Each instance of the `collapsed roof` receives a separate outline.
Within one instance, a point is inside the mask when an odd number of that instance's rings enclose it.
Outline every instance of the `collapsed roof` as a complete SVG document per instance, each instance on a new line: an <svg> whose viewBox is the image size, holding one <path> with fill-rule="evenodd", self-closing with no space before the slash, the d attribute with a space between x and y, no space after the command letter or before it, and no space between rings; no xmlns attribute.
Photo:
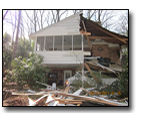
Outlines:
<svg viewBox="0 0 148 113"><path fill-rule="evenodd" d="M107 42L117 44L124 45L128 45L128 37L112 32L104 28L96 22L95 22L91 20L89 20L83 17L81 13L80 16L80 32L83 32L83 35L88 35L89 40L93 40L92 41L96 39L101 39ZM86 39L86 36L85 37Z"/></svg>

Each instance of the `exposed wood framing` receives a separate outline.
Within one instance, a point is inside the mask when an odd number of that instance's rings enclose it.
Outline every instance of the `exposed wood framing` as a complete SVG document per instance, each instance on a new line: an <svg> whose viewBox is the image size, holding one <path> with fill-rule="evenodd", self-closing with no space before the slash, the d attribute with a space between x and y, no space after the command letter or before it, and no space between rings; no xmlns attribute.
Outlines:
<svg viewBox="0 0 148 113"><path fill-rule="evenodd" d="M102 28L98 27L95 25L91 24L92 26L92 27L96 28L105 33L121 41L125 43L126 45L127 42L123 39L113 34L108 31L107 31ZM89 24L89 23L88 22L88 24Z"/></svg>
<svg viewBox="0 0 148 113"><path fill-rule="evenodd" d="M88 35L86 35L87 41L89 45L90 51L91 49L92 48L89 40ZM85 30L85 32L87 32L83 19L82 22Z"/></svg>
<svg viewBox="0 0 148 113"><path fill-rule="evenodd" d="M91 35L91 33L90 32L86 32L82 30L80 30L80 33L87 36L87 35Z"/></svg>
<svg viewBox="0 0 148 113"><path fill-rule="evenodd" d="M100 39L104 40L102 39L109 40L115 40L113 41L117 40L112 37L109 37L105 36L107 37L101 36L88 36L89 39ZM128 39L124 38L122 38L123 40L128 41Z"/></svg>
<svg viewBox="0 0 148 113"><path fill-rule="evenodd" d="M96 79L96 77L93 73L89 67L86 63L86 61L84 64L87 69L90 73L94 79L94 81L95 79L98 84L100 81L97 77Z"/></svg>
<svg viewBox="0 0 148 113"><path fill-rule="evenodd" d="M81 95L78 96L73 94L61 93L60 94L62 95L76 98L88 101L91 101L104 104L109 105L116 106L120 106L116 103L114 103L112 102L106 101L99 99L89 97L85 96L79 96ZM57 92L57 94L58 94L58 93Z"/></svg>

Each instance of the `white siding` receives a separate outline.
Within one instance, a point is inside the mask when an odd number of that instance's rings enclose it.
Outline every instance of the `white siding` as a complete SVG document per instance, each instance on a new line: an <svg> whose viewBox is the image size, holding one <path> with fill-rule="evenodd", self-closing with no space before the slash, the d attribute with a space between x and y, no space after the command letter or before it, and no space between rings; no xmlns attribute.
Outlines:
<svg viewBox="0 0 148 113"><path fill-rule="evenodd" d="M80 16L78 16L82 13L78 13L78 14L73 15L62 20L57 23L56 23L45 28L44 29L30 35L30 38L34 39L35 37L40 36L51 36L66 35L76 35L80 34L79 29L80 28L79 24Z"/></svg>
<svg viewBox="0 0 148 113"><path fill-rule="evenodd" d="M42 65L43 64L78 64L83 63L83 58L85 53L85 55L90 55L90 52L75 51L54 51L48 52L44 51L42 52L35 52L38 54L42 55L44 57Z"/></svg>

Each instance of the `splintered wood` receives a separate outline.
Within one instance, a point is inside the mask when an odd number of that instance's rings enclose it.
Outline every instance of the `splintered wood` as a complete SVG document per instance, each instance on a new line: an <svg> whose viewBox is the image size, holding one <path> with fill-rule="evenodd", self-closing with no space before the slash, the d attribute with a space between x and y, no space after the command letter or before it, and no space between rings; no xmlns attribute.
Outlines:
<svg viewBox="0 0 148 113"><path fill-rule="evenodd" d="M37 93L38 94L42 94L43 96L42 95L39 99L35 100L32 100L32 99L28 97L28 102L29 100L28 106L80 106L84 103L94 103L98 105L99 107L100 105L107 106L128 106L128 103L126 104L118 102L111 101L104 98L102 98L97 96L93 97L95 96L87 96L90 95L90 91L88 90L92 90L92 88L88 88L88 89L81 88L72 94L68 93L70 88L69 86L67 87L66 87L64 91L57 91L57 90L49 92L43 93L43 91L39 93ZM79 94L83 91L87 92L87 95L81 95ZM30 93L31 95L35 95L37 94L36 93Z"/></svg>

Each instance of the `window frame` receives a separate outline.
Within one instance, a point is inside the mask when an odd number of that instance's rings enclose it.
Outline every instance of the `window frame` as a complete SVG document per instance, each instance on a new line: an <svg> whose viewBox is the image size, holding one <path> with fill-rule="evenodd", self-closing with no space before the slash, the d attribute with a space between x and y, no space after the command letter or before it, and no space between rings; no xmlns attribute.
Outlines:
<svg viewBox="0 0 148 113"><path fill-rule="evenodd" d="M62 50L56 50L57 51L84 51L84 46L83 37L85 36L81 35L80 34L81 38L81 50L75 50L73 49L74 45L73 43L74 41L74 36L79 36L77 35L60 35L62 38ZM34 52L44 52L44 51L49 52L55 51L55 40L55 36L51 36L53 40L53 50L49 51L45 50L45 45L46 47L45 43L46 45L46 39L48 38L45 38L49 36L37 36L35 42ZM72 46L72 50L64 50L64 44L65 46L64 41L64 36L71 36L72 43L71 48ZM37 51L37 41L39 37L44 37L44 46L43 51L41 51L39 51L41 50Z"/></svg>

